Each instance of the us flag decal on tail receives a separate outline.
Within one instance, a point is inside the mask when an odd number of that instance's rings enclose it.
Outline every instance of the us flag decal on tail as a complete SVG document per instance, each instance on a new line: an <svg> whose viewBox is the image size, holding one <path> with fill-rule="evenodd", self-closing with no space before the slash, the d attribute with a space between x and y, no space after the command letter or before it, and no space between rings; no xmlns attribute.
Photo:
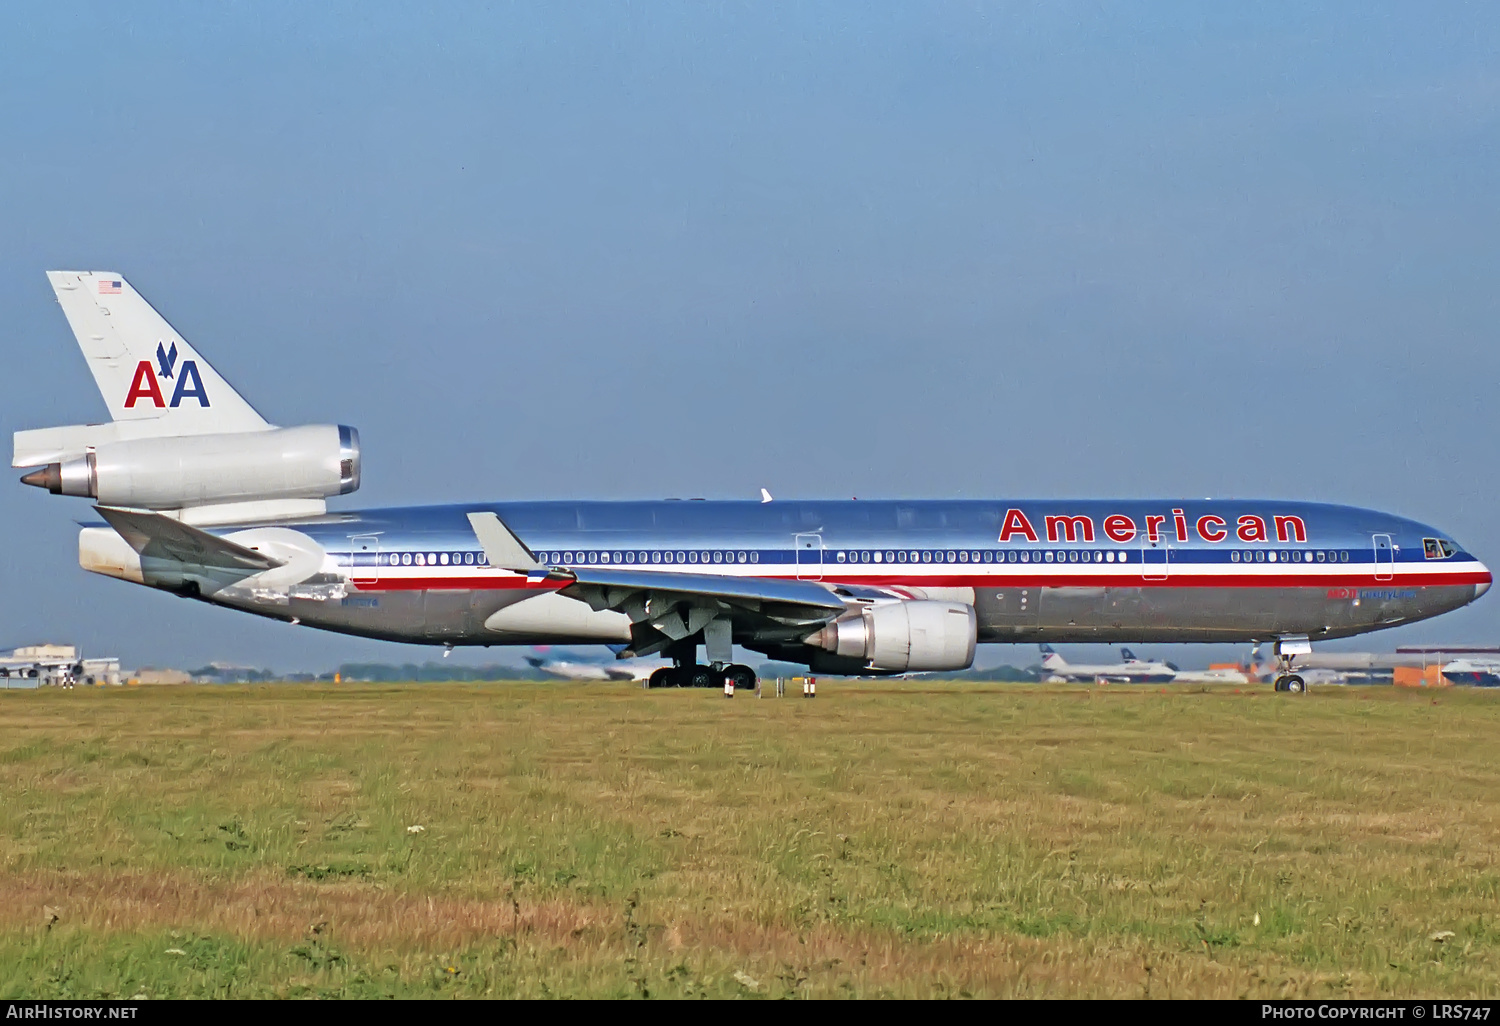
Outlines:
<svg viewBox="0 0 1500 1026"><path fill-rule="evenodd" d="M122 284L121 280L115 280L101 279L98 283L98 292L102 295L116 295L121 293L121 288Z"/></svg>

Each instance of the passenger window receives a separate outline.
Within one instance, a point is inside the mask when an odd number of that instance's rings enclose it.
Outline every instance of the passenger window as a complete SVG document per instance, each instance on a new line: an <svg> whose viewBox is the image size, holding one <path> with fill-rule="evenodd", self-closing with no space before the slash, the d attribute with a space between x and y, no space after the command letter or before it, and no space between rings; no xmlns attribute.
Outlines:
<svg viewBox="0 0 1500 1026"><path fill-rule="evenodd" d="M746 552L740 551L737 555L737 560L740 564L746 562Z"/></svg>
<svg viewBox="0 0 1500 1026"><path fill-rule="evenodd" d="M1007 558L1007 562L1016 562L1017 558L1016 552L1012 550L1008 553Z"/></svg>
<svg viewBox="0 0 1500 1026"><path fill-rule="evenodd" d="M984 561L987 563L994 561L994 554L992 550L986 550L984 553Z"/></svg>
<svg viewBox="0 0 1500 1026"><path fill-rule="evenodd" d="M1030 553L1026 551L1020 552L1020 562L1024 563L1029 562Z"/></svg>
<svg viewBox="0 0 1500 1026"><path fill-rule="evenodd" d="M1240 555L1238 551L1232 551L1230 557L1232 562L1238 562L1240 559Z"/></svg>
<svg viewBox="0 0 1500 1026"><path fill-rule="evenodd" d="M910 561L914 563L919 562L920 558L920 553L917 551L911 551L909 555L910 557Z"/></svg>
<svg viewBox="0 0 1500 1026"><path fill-rule="evenodd" d="M1255 557L1257 562L1266 562L1266 554L1264 550L1259 550L1261 551L1257 551Z"/></svg>
<svg viewBox="0 0 1500 1026"><path fill-rule="evenodd" d="M1054 562L1054 553L1052 550L1048 550L1045 555L1045 561L1050 562Z"/></svg>
<svg viewBox="0 0 1500 1026"><path fill-rule="evenodd" d="M956 562L956 553L952 551L948 551L946 554L946 562L951 563Z"/></svg>
<svg viewBox="0 0 1500 1026"><path fill-rule="evenodd" d="M907 561L907 552L904 550L897 552L897 561L903 563Z"/></svg>
<svg viewBox="0 0 1500 1026"><path fill-rule="evenodd" d="M1339 556L1340 554L1340 562L1348 562L1348 550L1341 550Z"/></svg>
<svg viewBox="0 0 1500 1026"><path fill-rule="evenodd" d="M711 553L707 551L701 552L701 560L704 564L710 562L711 558Z"/></svg>
<svg viewBox="0 0 1500 1026"><path fill-rule="evenodd" d="M721 563L723 560L723 555L722 551L714 551L713 558L715 563Z"/></svg>
<svg viewBox="0 0 1500 1026"><path fill-rule="evenodd" d="M961 562L967 563L969 558L969 553L966 551L958 552L959 560Z"/></svg>
<svg viewBox="0 0 1500 1026"><path fill-rule="evenodd" d="M894 562L894 553L888 550L885 554L885 559L887 563Z"/></svg>
<svg viewBox="0 0 1500 1026"><path fill-rule="evenodd" d="M759 556L758 551L749 551L749 561L752 563L758 563Z"/></svg>

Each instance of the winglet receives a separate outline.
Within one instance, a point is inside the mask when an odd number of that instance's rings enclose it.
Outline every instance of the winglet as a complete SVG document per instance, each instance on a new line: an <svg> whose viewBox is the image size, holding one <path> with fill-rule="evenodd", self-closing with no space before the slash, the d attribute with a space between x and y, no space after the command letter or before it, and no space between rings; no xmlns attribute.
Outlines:
<svg viewBox="0 0 1500 1026"><path fill-rule="evenodd" d="M493 512L469 513L467 517L475 534L484 550L489 564L495 567L521 573L546 572L547 568L536 560L534 556Z"/></svg>
<svg viewBox="0 0 1500 1026"><path fill-rule="evenodd" d="M773 501L773 497L766 488L762 487L760 490L761 498L761 503L769 503Z"/></svg>

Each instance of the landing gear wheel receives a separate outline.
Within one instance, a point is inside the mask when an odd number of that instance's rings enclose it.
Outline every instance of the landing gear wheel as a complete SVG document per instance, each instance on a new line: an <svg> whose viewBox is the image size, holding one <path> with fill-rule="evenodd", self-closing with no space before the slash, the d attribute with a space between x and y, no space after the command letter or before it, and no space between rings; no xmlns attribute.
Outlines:
<svg viewBox="0 0 1500 1026"><path fill-rule="evenodd" d="M679 679L681 686L696 688L712 688L722 685L713 670L707 666L699 665L686 666L679 670Z"/></svg>
<svg viewBox="0 0 1500 1026"><path fill-rule="evenodd" d="M731 682L736 690L754 689L757 679L757 675L750 667L739 664L732 664L723 670L723 676L727 682Z"/></svg>
<svg viewBox="0 0 1500 1026"><path fill-rule="evenodd" d="M1290 693L1303 694L1308 690L1305 680L1299 675L1293 674L1286 677L1283 682L1284 686L1282 689Z"/></svg>
<svg viewBox="0 0 1500 1026"><path fill-rule="evenodd" d="M651 673L647 682L647 689L670 687L675 684L672 667L661 667Z"/></svg>
<svg viewBox="0 0 1500 1026"><path fill-rule="evenodd" d="M1278 675L1274 681L1273 689L1278 692L1285 690L1285 685L1286 677Z"/></svg>

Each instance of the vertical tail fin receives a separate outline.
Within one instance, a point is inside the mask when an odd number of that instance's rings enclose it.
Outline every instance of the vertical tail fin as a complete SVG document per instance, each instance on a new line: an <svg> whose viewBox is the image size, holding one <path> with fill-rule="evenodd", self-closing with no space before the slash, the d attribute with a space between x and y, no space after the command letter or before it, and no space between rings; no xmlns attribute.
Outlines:
<svg viewBox="0 0 1500 1026"><path fill-rule="evenodd" d="M1121 647L1121 653L1123 661L1128 663L1139 661L1132 651L1128 648Z"/></svg>
<svg viewBox="0 0 1500 1026"><path fill-rule="evenodd" d="M116 272L51 271L47 275L114 421L158 420L161 434L179 435L263 430L270 425Z"/></svg>

